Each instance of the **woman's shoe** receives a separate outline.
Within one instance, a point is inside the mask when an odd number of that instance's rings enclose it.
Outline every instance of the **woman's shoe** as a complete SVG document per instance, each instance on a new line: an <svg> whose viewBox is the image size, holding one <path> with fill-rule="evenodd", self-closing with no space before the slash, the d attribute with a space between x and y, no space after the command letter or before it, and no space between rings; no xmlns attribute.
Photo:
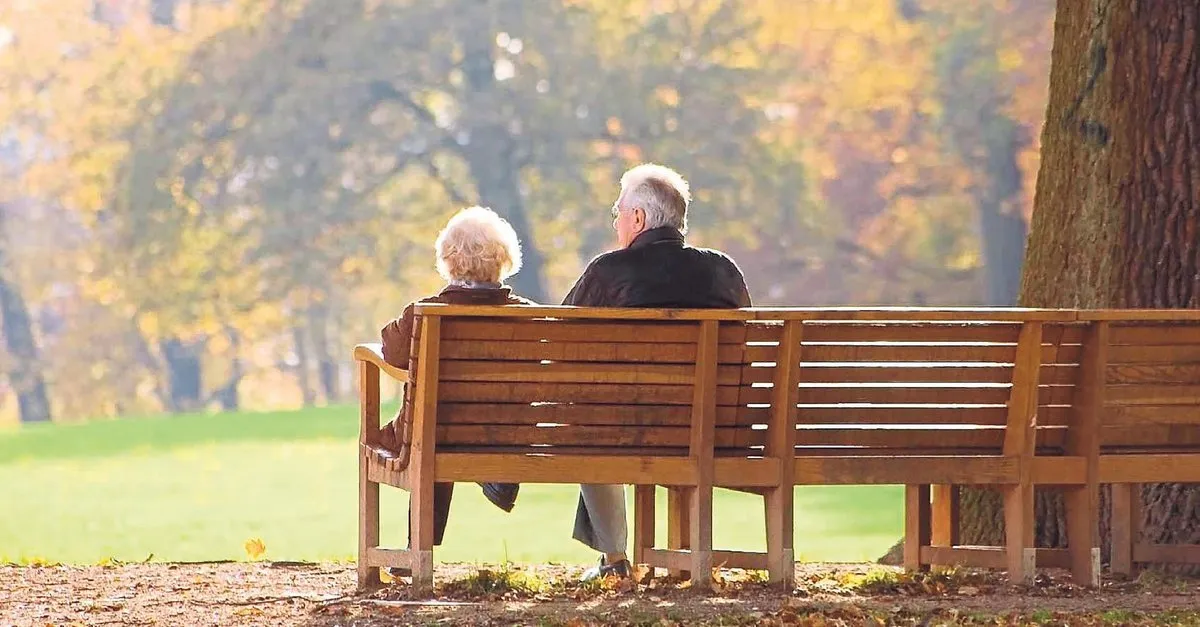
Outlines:
<svg viewBox="0 0 1200 627"><path fill-rule="evenodd" d="M506 512L511 512L514 507L519 489L519 484L503 483L481 483L480 485L486 498L495 505Z"/></svg>

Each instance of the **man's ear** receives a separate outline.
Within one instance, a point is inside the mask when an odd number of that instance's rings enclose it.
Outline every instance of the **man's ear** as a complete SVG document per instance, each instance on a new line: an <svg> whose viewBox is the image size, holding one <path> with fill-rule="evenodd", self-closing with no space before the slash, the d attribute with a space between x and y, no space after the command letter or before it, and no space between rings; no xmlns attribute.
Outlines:
<svg viewBox="0 0 1200 627"><path fill-rule="evenodd" d="M638 232L646 230L647 224L647 216L645 210L640 207L634 208L634 224Z"/></svg>

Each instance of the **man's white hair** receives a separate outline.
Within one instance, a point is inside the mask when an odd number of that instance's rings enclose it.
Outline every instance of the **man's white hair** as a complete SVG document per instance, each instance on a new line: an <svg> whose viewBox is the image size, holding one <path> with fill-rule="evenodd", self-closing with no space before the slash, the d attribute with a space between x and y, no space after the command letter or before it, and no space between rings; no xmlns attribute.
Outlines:
<svg viewBox="0 0 1200 627"><path fill-rule="evenodd" d="M522 254L518 237L511 225L489 208L474 206L461 210L452 217L436 239L435 246L438 272L446 281L500 282L515 274L521 268Z"/></svg>
<svg viewBox="0 0 1200 627"><path fill-rule="evenodd" d="M672 226L684 234L687 230L687 209L691 199L688 182L677 172L670 168L656 164L641 164L626 171L620 180L622 208L640 207L646 212L647 229Z"/></svg>

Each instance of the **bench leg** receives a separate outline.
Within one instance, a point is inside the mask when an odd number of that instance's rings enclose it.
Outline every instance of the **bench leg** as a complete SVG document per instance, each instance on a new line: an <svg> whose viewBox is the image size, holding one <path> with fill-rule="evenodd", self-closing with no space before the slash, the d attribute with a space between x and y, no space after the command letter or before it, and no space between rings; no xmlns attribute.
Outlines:
<svg viewBox="0 0 1200 627"><path fill-rule="evenodd" d="M1035 575L1036 567L1034 504L1034 490L1032 485L1016 485L1004 488L1003 508L1005 517L1006 551L1006 558L1010 581L1019 584L1031 584Z"/></svg>
<svg viewBox="0 0 1200 627"><path fill-rule="evenodd" d="M794 526L793 522L794 504L794 493L791 485L784 485L772 489L764 495L769 579L770 583L781 585L790 591L794 583L794 555L793 546Z"/></svg>
<svg viewBox="0 0 1200 627"><path fill-rule="evenodd" d="M434 507L433 498L434 486L430 475L418 476L411 493L410 520L411 537L410 551L412 562L412 584L414 593L418 595L432 594L433 584L433 562L432 553L434 537Z"/></svg>
<svg viewBox="0 0 1200 627"><path fill-rule="evenodd" d="M922 547L931 545L932 525L932 518L930 498L930 485L905 485L905 507L904 566L906 570L914 571L925 570L928 566L922 563L920 554Z"/></svg>
<svg viewBox="0 0 1200 627"><path fill-rule="evenodd" d="M1098 525L1099 519L1099 486L1094 484L1067 488L1064 495L1068 545L1071 561L1072 576L1075 583L1082 586L1100 587L1100 555Z"/></svg>
<svg viewBox="0 0 1200 627"><path fill-rule="evenodd" d="M689 489L690 529L691 580L694 587L700 589L710 589L712 581L712 510L713 486L706 486Z"/></svg>
<svg viewBox="0 0 1200 627"><path fill-rule="evenodd" d="M931 489L932 502L931 543L934 546L954 547L960 545L959 532L960 487L955 485L934 485Z"/></svg>
<svg viewBox="0 0 1200 627"><path fill-rule="evenodd" d="M656 485L636 485L634 491L634 538L633 557L635 565L646 563L645 550L655 548L655 495Z"/></svg>
<svg viewBox="0 0 1200 627"><path fill-rule="evenodd" d="M1111 502L1110 567L1113 574L1131 575L1136 571L1136 565L1133 558L1133 546L1139 539L1142 503L1141 484L1111 484Z"/></svg>
<svg viewBox="0 0 1200 627"><path fill-rule="evenodd" d="M667 548L673 550L686 550L690 548L689 536L690 522L688 502L688 487L668 487L667 522ZM690 578L690 571L668 569L669 576L684 579Z"/></svg>
<svg viewBox="0 0 1200 627"><path fill-rule="evenodd" d="M360 453L359 468L359 540L357 570L357 581L359 590L364 591L376 589L382 586L377 565L371 564L368 556L369 550L379 546L380 528L379 484L368 480L368 462L365 454Z"/></svg>

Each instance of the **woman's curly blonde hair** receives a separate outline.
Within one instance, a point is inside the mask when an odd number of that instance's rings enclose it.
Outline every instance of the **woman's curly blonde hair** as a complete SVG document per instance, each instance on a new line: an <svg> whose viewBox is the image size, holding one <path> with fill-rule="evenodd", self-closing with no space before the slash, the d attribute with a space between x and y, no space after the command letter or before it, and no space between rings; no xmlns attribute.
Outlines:
<svg viewBox="0 0 1200 627"><path fill-rule="evenodd" d="M512 226L490 208L474 206L461 210L452 217L436 239L435 246L438 273L447 281L500 282L517 273L521 267L522 257L520 242Z"/></svg>

